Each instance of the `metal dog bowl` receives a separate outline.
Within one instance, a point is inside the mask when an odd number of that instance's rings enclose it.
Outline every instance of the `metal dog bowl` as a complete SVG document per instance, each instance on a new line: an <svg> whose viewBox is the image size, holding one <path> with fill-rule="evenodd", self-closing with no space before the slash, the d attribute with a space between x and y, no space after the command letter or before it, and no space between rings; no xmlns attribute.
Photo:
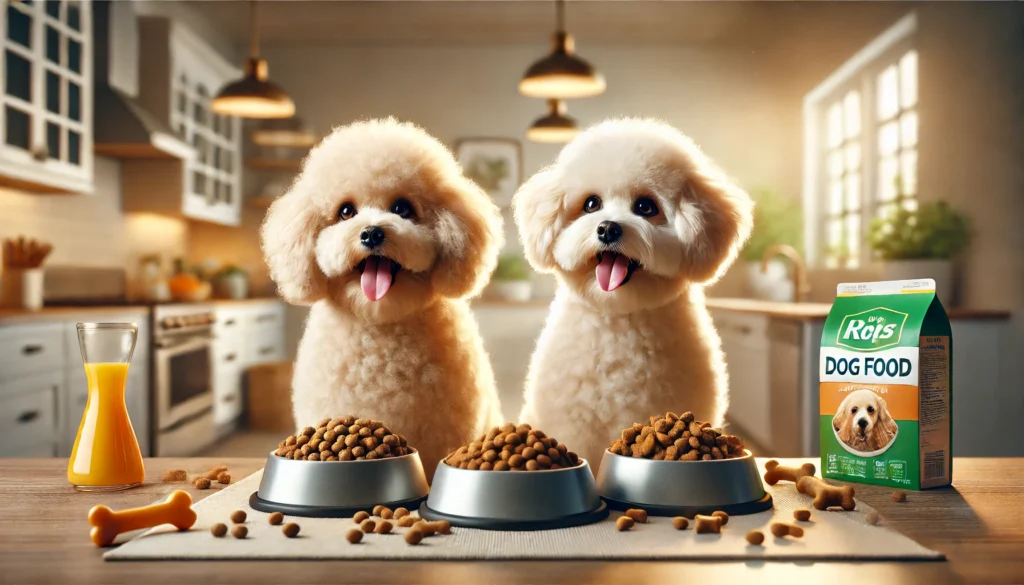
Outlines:
<svg viewBox="0 0 1024 585"><path fill-rule="evenodd" d="M704 461L670 461L635 458L617 455L605 450L596 482L601 496L612 509L644 508L651 515L692 517L696 514L708 514L719 509L731 515L751 514L772 508L772 498L764 489L755 459L749 451L745 451L743 456L731 459Z"/></svg>
<svg viewBox="0 0 1024 585"><path fill-rule="evenodd" d="M350 461L315 461L286 459L270 453L264 470L259 489L250 496L249 503L253 509L265 512L279 512L289 515L312 517L349 517L362 510L370 511L376 504L413 509L427 496L429 488L419 455L414 451L403 456L372 460Z"/></svg>
<svg viewBox="0 0 1024 585"><path fill-rule="evenodd" d="M543 530L582 525L600 521L608 516L607 506L600 499L589 464L583 459L577 467L552 470L520 471L487 471L462 469L440 462L433 478L430 494L419 510L420 516L429 520L446 520L455 526L493 530Z"/></svg>

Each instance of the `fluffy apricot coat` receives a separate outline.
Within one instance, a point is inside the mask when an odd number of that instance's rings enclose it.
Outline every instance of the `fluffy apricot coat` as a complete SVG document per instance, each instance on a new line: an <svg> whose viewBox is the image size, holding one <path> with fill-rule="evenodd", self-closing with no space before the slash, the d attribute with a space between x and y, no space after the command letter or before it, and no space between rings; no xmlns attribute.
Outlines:
<svg viewBox="0 0 1024 585"><path fill-rule="evenodd" d="M721 426L728 404L728 382L720 341L704 303L703 286L719 278L750 233L752 201L688 138L670 126L653 120L622 119L604 122L583 132L562 150L555 163L529 179L514 196L515 218L527 259L538 270L554 274L559 284L548 318L531 360L521 420L536 425L567 444L598 467L603 452L624 428L658 413L692 411L697 418Z"/></svg>
<svg viewBox="0 0 1024 585"><path fill-rule="evenodd" d="M271 275L283 297L292 303L312 305L298 352L293 379L293 410L297 426L315 425L320 419L349 414L383 421L418 449L428 475L448 451L466 443L498 421L500 412L492 369L466 299L478 293L493 270L502 241L501 215L485 192L464 176L456 160L441 143L416 126L388 119L360 122L337 128L312 150L291 189L271 206L262 229L262 244Z"/></svg>

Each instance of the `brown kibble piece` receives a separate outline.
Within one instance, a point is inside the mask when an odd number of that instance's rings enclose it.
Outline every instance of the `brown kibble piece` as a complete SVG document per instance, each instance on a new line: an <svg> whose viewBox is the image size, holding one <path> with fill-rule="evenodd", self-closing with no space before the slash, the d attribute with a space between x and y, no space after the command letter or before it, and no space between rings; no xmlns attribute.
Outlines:
<svg viewBox="0 0 1024 585"><path fill-rule="evenodd" d="M356 524L359 524L366 520L370 517L370 514L365 511L359 511L354 515L353 520Z"/></svg>
<svg viewBox="0 0 1024 585"><path fill-rule="evenodd" d="M633 527L635 523L634 519L624 515L620 517L616 520L616 529L620 532L629 530Z"/></svg>
<svg viewBox="0 0 1024 585"><path fill-rule="evenodd" d="M796 509L793 513L795 520L800 521L809 521L811 517L811 511L807 509Z"/></svg>
<svg viewBox="0 0 1024 585"><path fill-rule="evenodd" d="M363 531L355 529L350 529L346 534L345 539L351 544L356 544L362 541L363 535Z"/></svg>
<svg viewBox="0 0 1024 585"><path fill-rule="evenodd" d="M907 499L907 493L901 490L897 490L891 493L891 500L894 502L905 502Z"/></svg>
<svg viewBox="0 0 1024 585"><path fill-rule="evenodd" d="M246 526L239 524L234 527L231 532L232 536L237 539L242 539L246 538L248 531Z"/></svg>
<svg viewBox="0 0 1024 585"><path fill-rule="evenodd" d="M424 537L428 537L433 536L437 531L433 523L424 520L420 520L415 524L413 526L413 530L416 530L422 533Z"/></svg>
<svg viewBox="0 0 1024 585"><path fill-rule="evenodd" d="M373 507L372 512L372 516L378 516L379 518L381 510L385 507L382 505L377 505Z"/></svg>
<svg viewBox="0 0 1024 585"><path fill-rule="evenodd" d="M212 481L216 481L219 474L227 471L228 470L227 466L217 466L210 469L204 477Z"/></svg>
<svg viewBox="0 0 1024 585"><path fill-rule="evenodd" d="M805 463L798 468L786 466L782 466L778 461L773 459L766 462L765 467L766 471L764 475L765 482L769 485L774 485L780 481L798 482L802 477L809 476L813 477L816 471L815 466L811 463Z"/></svg>
<svg viewBox="0 0 1024 585"><path fill-rule="evenodd" d="M390 521L382 520L376 527L374 531L379 534L389 534L392 530L394 526Z"/></svg>
<svg viewBox="0 0 1024 585"><path fill-rule="evenodd" d="M867 522L872 525L878 525L880 518L879 512L873 510L867 514L866 519Z"/></svg>
<svg viewBox="0 0 1024 585"><path fill-rule="evenodd" d="M193 485L197 488L201 490L209 489L211 486L211 481L205 477L196 478L193 482Z"/></svg>
<svg viewBox="0 0 1024 585"><path fill-rule="evenodd" d="M450 522L442 520L443 521L436 521L432 523L434 528L438 534L446 535L450 535L452 531L452 527Z"/></svg>
<svg viewBox="0 0 1024 585"><path fill-rule="evenodd" d="M245 511L241 510L234 510L230 515L230 521L236 524L241 524L245 522L247 515Z"/></svg>
<svg viewBox="0 0 1024 585"><path fill-rule="evenodd" d="M407 528L413 526L419 519L415 517L410 515L406 515L398 519L398 526Z"/></svg>
<svg viewBox="0 0 1024 585"><path fill-rule="evenodd" d="M404 538L407 543L411 545L415 545L419 544L422 540L424 536L422 532L418 530L414 529L409 531L405 534Z"/></svg>
<svg viewBox="0 0 1024 585"><path fill-rule="evenodd" d="M210 531L212 535L219 538L225 536L228 531L227 526L223 523L217 523L212 525Z"/></svg>
<svg viewBox="0 0 1024 585"><path fill-rule="evenodd" d="M376 526L376 522L371 519L366 519L360 523L360 529L365 533L371 533L375 530Z"/></svg>
<svg viewBox="0 0 1024 585"><path fill-rule="evenodd" d="M673 517L672 522L673 527L677 530L685 530L689 525L689 521L687 518L679 516L681 517Z"/></svg>
<svg viewBox="0 0 1024 585"><path fill-rule="evenodd" d="M300 526L295 523L286 523L282 528L282 532L286 537L291 538L295 538L299 534L300 530Z"/></svg>
<svg viewBox="0 0 1024 585"><path fill-rule="evenodd" d="M723 511L712 511L712 516L721 518L721 525L723 526L727 525L729 518L728 514Z"/></svg>
<svg viewBox="0 0 1024 585"><path fill-rule="evenodd" d="M279 525L283 522L284 516L281 512L273 512L268 517L268 523L272 525Z"/></svg>
<svg viewBox="0 0 1024 585"><path fill-rule="evenodd" d="M642 524L647 523L648 515L646 511L641 509L627 509L624 514L628 517L632 519L636 522Z"/></svg>
<svg viewBox="0 0 1024 585"><path fill-rule="evenodd" d="M756 530L752 530L747 533L745 537L747 542L751 545L757 546L761 545L764 541L765 537L763 532Z"/></svg>
<svg viewBox="0 0 1024 585"><path fill-rule="evenodd" d="M775 522L771 524L770 529L773 535L779 537L791 536L795 538L799 538L803 536L804 532L802 527L780 522Z"/></svg>
<svg viewBox="0 0 1024 585"><path fill-rule="evenodd" d="M394 514L391 509L383 506L378 515L380 517L383 519L388 520L392 519Z"/></svg>
<svg viewBox="0 0 1024 585"><path fill-rule="evenodd" d="M393 518L397 520L405 516L409 515L409 510L403 507L398 507L393 513Z"/></svg>
<svg viewBox="0 0 1024 585"><path fill-rule="evenodd" d="M217 479L218 483L227 485L231 483L231 476L226 472L222 472L217 475Z"/></svg>
<svg viewBox="0 0 1024 585"><path fill-rule="evenodd" d="M697 534L720 533L722 524L722 518L719 516L712 516L700 515L695 515L694 524L694 529Z"/></svg>
<svg viewBox="0 0 1024 585"><path fill-rule="evenodd" d="M180 469L171 469L164 472L162 476L162 482L166 483L179 482L183 482L187 480L187 471Z"/></svg>
<svg viewBox="0 0 1024 585"><path fill-rule="evenodd" d="M855 490L849 486L838 487L829 485L822 480L813 476L800 477L796 484L797 492L815 497L812 504L815 509L824 510L830 507L840 507L844 510L851 511L855 509Z"/></svg>

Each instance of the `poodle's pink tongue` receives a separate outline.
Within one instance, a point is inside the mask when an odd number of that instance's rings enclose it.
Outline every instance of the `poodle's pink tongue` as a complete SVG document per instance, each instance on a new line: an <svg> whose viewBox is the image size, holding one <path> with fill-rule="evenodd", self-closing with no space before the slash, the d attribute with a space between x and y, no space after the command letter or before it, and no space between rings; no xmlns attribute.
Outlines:
<svg viewBox="0 0 1024 585"><path fill-rule="evenodd" d="M390 288L392 283L392 274L391 272L392 264L390 259L376 256L370 256L366 260L361 276L361 287L366 297L372 301L377 301L384 297Z"/></svg>
<svg viewBox="0 0 1024 585"><path fill-rule="evenodd" d="M609 292L613 291L620 286L626 278L628 273L629 259L623 255L611 252L603 253L601 262L596 269L596 275L598 283L602 290Z"/></svg>

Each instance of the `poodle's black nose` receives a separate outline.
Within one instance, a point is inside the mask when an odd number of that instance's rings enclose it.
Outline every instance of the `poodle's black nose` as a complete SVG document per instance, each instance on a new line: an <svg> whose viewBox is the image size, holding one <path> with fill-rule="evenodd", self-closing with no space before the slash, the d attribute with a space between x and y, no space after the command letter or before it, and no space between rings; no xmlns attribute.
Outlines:
<svg viewBox="0 0 1024 585"><path fill-rule="evenodd" d="M379 247L384 243L385 237L385 232L381 227L375 226L371 226L363 229L360 235L360 241L365 247L371 249Z"/></svg>
<svg viewBox="0 0 1024 585"><path fill-rule="evenodd" d="M597 228L597 235L600 242L607 244L611 244L621 239L622 233L622 228L618 223L611 221L602 221Z"/></svg>
<svg viewBox="0 0 1024 585"><path fill-rule="evenodd" d="M857 425L861 428L866 428L867 424L868 426L868 421L865 419L861 419L857 421Z"/></svg>

